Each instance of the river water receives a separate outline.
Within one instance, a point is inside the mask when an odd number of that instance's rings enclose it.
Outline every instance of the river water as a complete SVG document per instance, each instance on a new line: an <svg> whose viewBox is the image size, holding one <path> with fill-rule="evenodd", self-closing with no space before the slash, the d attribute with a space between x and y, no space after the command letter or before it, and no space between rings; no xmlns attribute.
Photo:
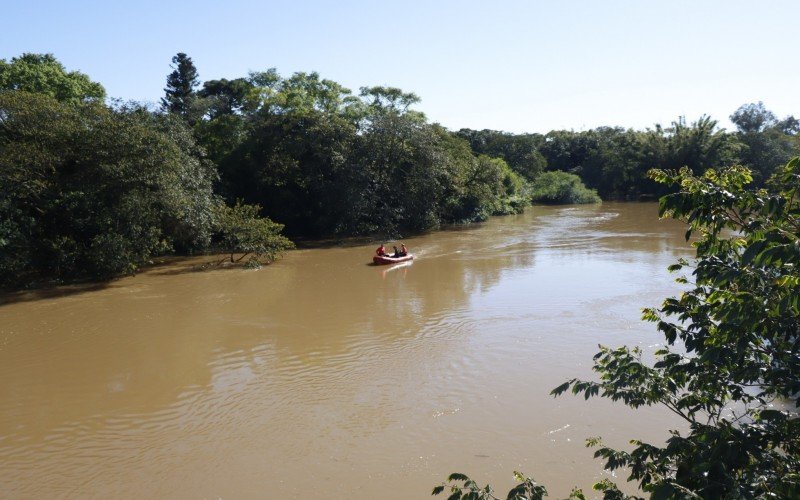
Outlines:
<svg viewBox="0 0 800 500"><path fill-rule="evenodd" d="M196 271L199 259L180 261L101 286L6 298L0 309L0 496L19 498L80 497L265 498L423 498L451 472L463 472L503 493L512 486L514 469L532 475L555 495L565 496L574 485L589 489L593 482L609 476L583 443L587 437L602 436L607 443L624 448L632 437L662 443L675 420L659 407L632 411L619 404L569 395L554 399L548 391L571 377L592 377L591 358L599 345L638 345L649 353L662 341L651 324L640 322L640 310L680 291L665 267L691 252L679 223L658 220L655 203L607 203L595 206L535 207L522 214L403 240L417 259L400 267L368 266L376 244L292 251L276 263L259 270L227 269Z"/></svg>

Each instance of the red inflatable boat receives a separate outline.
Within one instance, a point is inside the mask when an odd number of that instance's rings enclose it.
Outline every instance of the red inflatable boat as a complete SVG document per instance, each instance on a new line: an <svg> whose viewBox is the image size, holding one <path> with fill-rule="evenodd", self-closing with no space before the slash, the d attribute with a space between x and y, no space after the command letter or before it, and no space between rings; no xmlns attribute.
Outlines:
<svg viewBox="0 0 800 500"><path fill-rule="evenodd" d="M374 256L373 259L374 264L379 265L392 264L404 262L408 261L413 260L414 256L413 254L407 254L406 256L398 257L392 257L387 255L383 256Z"/></svg>

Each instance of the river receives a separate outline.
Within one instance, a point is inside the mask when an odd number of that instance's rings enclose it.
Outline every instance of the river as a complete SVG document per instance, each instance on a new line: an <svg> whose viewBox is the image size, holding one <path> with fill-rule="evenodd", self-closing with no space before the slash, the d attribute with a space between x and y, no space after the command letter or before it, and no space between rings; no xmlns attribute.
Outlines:
<svg viewBox="0 0 800 500"><path fill-rule="evenodd" d="M662 341L652 324L640 321L641 307L659 305L663 298L680 292L666 266L693 253L678 222L658 220L654 203L607 203L591 206L535 207L522 214L403 240L417 259L399 267L368 266L376 244L291 251L274 264L258 270L222 269L195 271L202 259L182 260L103 285L10 297L0 308L0 496L19 498L73 497L270 498L423 498L451 472L463 472L503 493L513 485L512 472L519 469L547 486L551 495L566 496L574 485L589 491L593 482L609 476L583 443L586 438L601 435L608 444L624 447L632 437L662 443L676 420L658 407L632 411L620 404L568 395L553 399L548 391L571 377L592 377L591 360L599 345L638 345L649 353Z"/></svg>

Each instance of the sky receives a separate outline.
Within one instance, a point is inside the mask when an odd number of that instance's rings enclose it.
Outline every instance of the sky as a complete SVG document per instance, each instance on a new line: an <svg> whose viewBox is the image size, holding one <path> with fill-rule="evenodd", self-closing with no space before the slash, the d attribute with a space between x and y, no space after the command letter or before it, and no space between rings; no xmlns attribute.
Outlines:
<svg viewBox="0 0 800 500"><path fill-rule="evenodd" d="M500 0L308 1L256 1L232 0L211 2L31 0L5 3L0 9L0 59L8 60L25 52L52 53L71 71L78 70L104 85L110 97L156 103L161 98L173 55L183 51L193 59L201 80L236 78L273 67L284 77L298 71L314 71L357 92L361 86L388 85L416 93L423 100L415 108L453 131L462 128L502 130L517 133L543 133L558 129L586 130L604 125L643 129L658 123L668 125L682 115L690 122L708 114L724 128L733 129L728 117L742 104L761 101L780 118L800 115L800 68L796 43L800 0L747 1L685 0L504 1Z"/></svg>

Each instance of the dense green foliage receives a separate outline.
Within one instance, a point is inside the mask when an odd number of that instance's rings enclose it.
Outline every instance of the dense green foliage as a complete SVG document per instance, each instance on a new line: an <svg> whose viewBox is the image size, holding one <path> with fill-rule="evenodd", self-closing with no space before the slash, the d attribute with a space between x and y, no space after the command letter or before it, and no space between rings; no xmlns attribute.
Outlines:
<svg viewBox="0 0 800 500"><path fill-rule="evenodd" d="M139 108L111 109L99 103L63 104L45 95L15 91L0 93L0 213L4 225L0 229L0 283L20 285L39 274L61 281L85 277L106 278L133 271L152 256L176 247L187 250L205 246L209 239L211 223L212 183L216 175L211 165L198 159L190 132L166 116L155 116Z"/></svg>
<svg viewBox="0 0 800 500"><path fill-rule="evenodd" d="M739 156L741 164L748 167L752 171L757 183L762 184L773 172L776 165L783 165L794 155L798 153L798 142L797 135L800 130L800 123L792 116L780 121L760 103L741 106L730 118L738 129L736 136L741 144Z"/></svg>
<svg viewBox="0 0 800 500"><path fill-rule="evenodd" d="M787 162L790 157L800 153L799 121L791 116L779 121L759 103L744 105L731 116L739 131L731 133L718 128L714 120L706 116L689 125L682 118L667 127L657 125L651 129L640 131L615 127L601 127L583 132L567 131L552 131L546 134L525 134L515 135L487 130L477 131L462 129L456 134L468 140L475 151L504 158L512 168L533 181L541 170L562 171L578 175L587 187L597 190L602 199L625 199L654 198L667 194L669 188L648 178L647 171L652 168L673 168L685 166L700 174L707 168L718 168L733 164L743 164L753 171L756 184L761 185L775 169Z"/></svg>
<svg viewBox="0 0 800 500"><path fill-rule="evenodd" d="M640 348L602 348L593 361L600 381L571 380L553 390L553 394L571 393L609 398L634 408L661 404L686 422L686 431L672 430L669 440L661 446L634 440L632 452L606 448L598 438L590 439L586 445L598 448L594 456L604 459L606 469L628 468L630 478L654 498L799 498L800 492L800 272L800 158L795 158L773 176L766 189L747 189L752 177L749 170L740 166L693 175L687 167L677 171L652 170L651 175L657 181L681 187L679 192L661 198L660 213L688 223L687 240L695 234L696 259L691 263L682 260L670 270L692 272L677 279L689 287L680 297L666 299L659 309L645 309L643 319L656 323L667 345L655 352L655 364L644 363ZM435 493L451 487L456 498L493 498L490 487L481 488L466 476L455 475ZM608 498L626 497L608 479L594 486ZM521 477L523 490L533 484L530 479ZM523 498L541 498L536 493Z"/></svg>
<svg viewBox="0 0 800 500"><path fill-rule="evenodd" d="M427 122L424 115L411 109L419 97L392 87L363 87L357 97L351 91L314 73L298 73L284 79L272 70L237 79L207 82L200 95L209 100L207 118L195 126L197 136L219 167L221 178L220 192L230 201L237 199L262 206L264 214L286 225L288 234L312 237L365 234L395 235L401 231L422 231L443 223L480 220L494 214L518 212L528 203L527 182L500 161L474 155L466 142Z"/></svg>
<svg viewBox="0 0 800 500"><path fill-rule="evenodd" d="M191 253L221 248L228 252L241 252L251 256L250 262L269 262L292 244L279 234L283 226L258 215L259 208L241 205L228 209L213 191L219 178L216 168L196 142L194 132L187 124L198 106L193 91L197 77L190 58L180 54L174 60L177 69L168 80L168 95L164 106L176 108L169 113L154 113L139 105L118 104L111 108L99 101L105 96L103 87L77 72L67 73L52 55L27 54L8 63L0 62L0 286L13 288L38 283L59 283L83 279L105 279L134 272L153 257L171 252Z"/></svg>
<svg viewBox="0 0 800 500"><path fill-rule="evenodd" d="M508 133L486 130L477 131L468 129L461 129L455 134L468 141L471 147L476 153L501 158L506 161L513 170L528 180L534 180L544 171L547 165L547 161L539 150L542 142L542 136L535 134L524 134L516 135Z"/></svg>
<svg viewBox="0 0 800 500"><path fill-rule="evenodd" d="M599 203L601 200L596 191L588 189L584 186L580 179L577 175L559 171L549 171L539 176L534 182L532 188L532 200L536 202L550 204L576 204Z"/></svg>
<svg viewBox="0 0 800 500"><path fill-rule="evenodd" d="M272 69L234 78L202 82L190 56L179 52L174 58L159 111L137 106L104 106L104 88L81 73L68 71L51 55L26 54L0 63L0 92L4 92L0 113L2 221L0 225L2 285L22 284L37 276L64 280L125 274L161 252L202 252L224 241L227 248L238 248L213 225L215 216L223 217L216 199L261 207L257 215L248 207L248 217L273 219L295 238L371 235L382 238L432 229L444 223L480 221L492 215L521 212L530 202L569 203L598 201L594 191L604 198L630 199L666 194L667 190L645 176L650 167L687 166L695 171L738 162L751 168L759 185L800 146L798 121L791 116L780 121L760 104L743 105L731 118L739 129L735 134L723 131L707 116L688 126L682 119L668 127L638 131L604 127L584 132L565 131L518 135L487 130L450 132L414 109L420 97L389 86L363 87L356 93L315 73L297 73L285 78Z"/></svg>
<svg viewBox="0 0 800 500"><path fill-rule="evenodd" d="M199 85L198 73L191 58L184 53L178 53L172 59L173 71L167 76L167 85L165 89L165 97L161 99L161 105L164 110L182 117L193 123L203 111L197 105L197 96L193 90Z"/></svg>
<svg viewBox="0 0 800 500"><path fill-rule="evenodd" d="M292 242L280 234L284 226L259 217L260 207L252 205L244 205L238 202L232 208L223 203L218 203L215 208L215 237L218 241L217 247L221 250L230 253L230 262L237 262L249 256L248 263L252 266L272 262L284 251L294 247ZM236 253L242 254L235 260Z"/></svg>
<svg viewBox="0 0 800 500"><path fill-rule="evenodd" d="M58 283L80 279L105 279L135 271L154 256L174 251L185 253L209 249L213 239L227 251L248 252L268 261L290 245L279 233L282 226L257 216L257 211L243 207L225 210L212 190L218 175L213 165L204 158L185 122L171 115L154 114L139 106L108 107L98 102L60 102L46 95L19 91L1 91L0 96L0 248L0 286L15 287L46 281Z"/></svg>
<svg viewBox="0 0 800 500"><path fill-rule="evenodd" d="M18 90L47 95L63 102L78 102L92 100L100 101L105 98L105 89L98 83L91 81L87 75L76 71L67 72L61 63L51 54L38 54L26 53L19 57L12 58L10 62L0 59L0 90Z"/></svg>

